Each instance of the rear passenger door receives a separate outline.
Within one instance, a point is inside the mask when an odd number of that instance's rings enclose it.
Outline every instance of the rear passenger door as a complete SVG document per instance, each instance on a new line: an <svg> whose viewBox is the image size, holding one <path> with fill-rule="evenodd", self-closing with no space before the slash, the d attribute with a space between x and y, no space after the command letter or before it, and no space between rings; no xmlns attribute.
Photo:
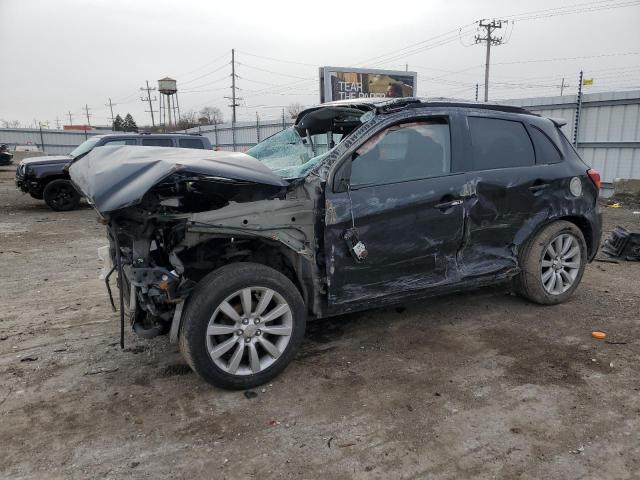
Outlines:
<svg viewBox="0 0 640 480"><path fill-rule="evenodd" d="M510 273L517 268L516 245L522 242L528 231L527 226L539 223L548 215L549 195L555 174L545 163L556 160L551 153L555 147L544 143L537 136L539 132L532 132L533 128L522 121L522 117L505 115L493 117L469 114L467 120L472 160L472 167L468 175L473 195L467 206L468 233L460 253L462 277L478 276L488 274ZM541 162L536 163L536 152L532 138L536 138ZM545 157L542 151L543 146L551 148Z"/></svg>

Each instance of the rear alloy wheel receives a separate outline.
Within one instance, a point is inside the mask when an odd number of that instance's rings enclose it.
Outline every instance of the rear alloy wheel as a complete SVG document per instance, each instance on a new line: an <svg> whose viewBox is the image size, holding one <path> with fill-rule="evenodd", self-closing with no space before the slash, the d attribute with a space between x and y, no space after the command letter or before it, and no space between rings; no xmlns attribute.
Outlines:
<svg viewBox="0 0 640 480"><path fill-rule="evenodd" d="M59 179L49 182L45 187L43 193L43 197L47 205L54 211L69 211L78 207L80 200L80 196L69 180L63 179Z"/></svg>
<svg viewBox="0 0 640 480"><path fill-rule="evenodd" d="M280 373L294 357L303 339L306 321L305 307L300 294L289 278L274 269L258 264L242 262L228 265L213 272L202 279L189 298L185 311L180 337L181 351L192 369L210 383L223 388L242 389L254 387L270 380Z"/></svg>
<svg viewBox="0 0 640 480"><path fill-rule="evenodd" d="M561 303L571 296L580 282L586 265L587 257L587 249L583 234L577 226L567 221L556 221L546 226L531 239L523 248L520 254L520 265L521 271L515 280L516 288L521 295L537 303L546 305Z"/></svg>
<svg viewBox="0 0 640 480"><path fill-rule="evenodd" d="M581 250L577 238L567 232L559 235L548 244L543 254L541 262L541 279L545 289L550 295L557 295L566 292L574 283L582 267L581 256Z"/></svg>

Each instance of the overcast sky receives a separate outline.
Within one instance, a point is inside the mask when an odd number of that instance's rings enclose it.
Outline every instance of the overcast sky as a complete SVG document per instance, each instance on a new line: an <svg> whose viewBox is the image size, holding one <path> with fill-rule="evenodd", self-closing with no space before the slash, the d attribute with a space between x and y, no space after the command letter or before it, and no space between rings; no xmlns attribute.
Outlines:
<svg viewBox="0 0 640 480"><path fill-rule="evenodd" d="M2 63L0 79L0 120L19 120L25 126L41 121L68 123L70 110L74 123L86 123L83 108L88 103L92 124L109 124L108 97L115 102L114 113L131 113L140 126L151 122L138 90L148 79L154 87L158 79L168 75L177 79L182 112L208 105L221 107L226 121L231 115L224 96L230 94L230 50L235 47L239 93L242 98L237 120L255 119L256 111L263 118L279 116L280 108L296 101L306 105L318 103L318 65L353 66L417 70L419 96L452 96L473 100L476 83L484 83L484 46L473 45L474 28L467 26L480 18L516 18L501 31L508 42L492 49L491 99L498 99L559 94L562 77L570 85L565 93L575 93L580 68L595 82L588 92L640 88L640 1L540 0L535 2L496 0L315 1L256 1L48 0L0 0L0 48ZM582 11L568 15L556 15L562 10L551 10L583 3ZM543 14L517 15L540 10L549 10ZM632 4L624 8L610 8L622 4ZM450 33L463 26L461 34Z"/></svg>

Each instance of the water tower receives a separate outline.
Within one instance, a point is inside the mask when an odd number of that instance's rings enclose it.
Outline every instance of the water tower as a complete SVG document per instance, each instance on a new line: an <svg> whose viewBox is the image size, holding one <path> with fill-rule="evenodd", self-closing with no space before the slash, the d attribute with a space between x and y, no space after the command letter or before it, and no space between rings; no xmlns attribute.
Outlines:
<svg viewBox="0 0 640 480"><path fill-rule="evenodd" d="M172 125L176 125L179 119L180 115L177 91L177 81L166 76L165 78L158 80L158 90L161 94L160 99L159 111L160 117L160 125L170 126Z"/></svg>

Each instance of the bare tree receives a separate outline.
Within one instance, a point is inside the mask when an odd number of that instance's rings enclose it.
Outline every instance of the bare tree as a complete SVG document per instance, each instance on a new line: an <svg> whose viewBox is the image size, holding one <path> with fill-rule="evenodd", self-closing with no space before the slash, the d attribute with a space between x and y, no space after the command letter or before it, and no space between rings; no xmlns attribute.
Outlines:
<svg viewBox="0 0 640 480"><path fill-rule="evenodd" d="M302 104L298 103L292 103L287 107L287 111L289 115L292 119L296 119L299 114L304 110L304 106Z"/></svg>
<svg viewBox="0 0 640 480"><path fill-rule="evenodd" d="M200 116L198 120L200 124L208 124L210 125L215 124L219 124L223 123L223 115L219 107L205 106L199 112Z"/></svg>
<svg viewBox="0 0 640 480"><path fill-rule="evenodd" d="M195 111L189 110L190 111L183 112L180 118L177 123L176 129L181 130L190 128L198 126L198 117Z"/></svg>
<svg viewBox="0 0 640 480"><path fill-rule="evenodd" d="M0 119L0 126L1 124L3 128L20 128L21 126L21 122L17 120L13 120L9 121L8 120Z"/></svg>

